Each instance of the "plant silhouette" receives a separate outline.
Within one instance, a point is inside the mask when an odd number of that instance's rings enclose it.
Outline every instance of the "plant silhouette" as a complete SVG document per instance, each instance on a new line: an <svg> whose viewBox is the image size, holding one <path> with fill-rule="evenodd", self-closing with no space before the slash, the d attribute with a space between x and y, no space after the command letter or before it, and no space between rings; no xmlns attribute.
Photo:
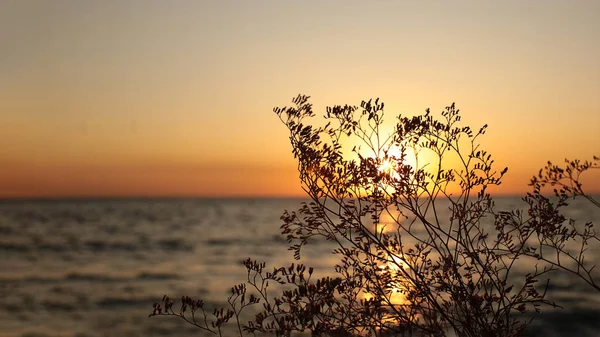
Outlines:
<svg viewBox="0 0 600 337"><path fill-rule="evenodd" d="M300 259L303 249L315 238L327 239L337 247L331 252L340 258L333 277L313 278L313 269L300 264L270 269L258 261L246 260L247 280L231 289L227 307L207 311L202 301L183 296L177 310L168 295L155 304L150 316L163 315L179 317L203 330L222 335L222 327L230 322L237 326L238 334L269 332L279 336L288 336L295 331L310 332L314 335L339 336L369 335L388 336L519 336L532 319L528 312L539 312L546 306L559 306L547 298L546 293L553 272L568 272L580 278L593 289L600 290L591 266L585 259L587 246L598 239L592 223L580 224L562 213L571 198L582 197L600 208L600 203L584 191L579 179L582 172L599 168L596 156L593 162L567 161L564 168L550 163L531 180L531 191L522 199L528 204L525 210L498 210L487 189L500 183L508 168L496 169L491 155L480 148L479 139L486 132L487 124L475 131L462 125L459 110L452 103L436 118L429 111L414 117L399 116L391 134L384 135L384 103L377 100L363 101L359 107L349 105L328 107L322 121L317 118L308 96L298 95L290 106L273 110L288 129L303 188L312 201L301 205L297 211L284 211L282 230L296 259ZM252 320L244 322L241 314L248 307L259 308ZM528 267L526 275L516 272L516 265ZM554 187L552 197L542 194L547 187Z"/></svg>

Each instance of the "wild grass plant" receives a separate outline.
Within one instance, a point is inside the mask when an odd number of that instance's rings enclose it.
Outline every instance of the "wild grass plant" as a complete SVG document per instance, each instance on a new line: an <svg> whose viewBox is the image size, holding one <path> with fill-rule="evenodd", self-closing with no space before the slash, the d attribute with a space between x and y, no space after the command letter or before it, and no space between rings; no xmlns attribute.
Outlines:
<svg viewBox="0 0 600 337"><path fill-rule="evenodd" d="M298 95L290 106L273 110L288 129L294 156L297 160L302 187L311 201L300 205L299 210L283 212L281 230L297 260L315 237L325 239L337 245L333 252L339 259L330 277L316 278L311 267L295 263L285 267L267 268L265 264L249 259L244 262L248 279L232 288L225 308L206 308L201 300L183 296L177 304L168 295L156 303L150 316L176 316L205 331L224 336L225 324L232 324L239 335L262 333L288 336L297 331L320 336L519 336L532 321L530 313L561 305L548 299L546 291L556 273L568 273L576 276L597 292L600 288L591 259L586 257L588 246L599 241L592 223L581 223L564 215L564 210L573 198L583 198L600 208L600 202L585 192L580 177L583 172L598 168L598 157L591 161L567 161L562 167L549 162L530 182L531 190L523 198L525 209L499 210L488 190L500 184L508 168L497 169L491 155L480 147L480 138L486 133L487 125L475 130L462 125L459 110L452 103L437 117L429 112L412 117L399 116L390 134L384 134L384 103L377 100L363 101L359 107L349 105L328 107L322 120L316 117L308 96ZM242 312L254 307L253 319L244 322ZM518 266L528 268L525 274L516 271Z"/></svg>

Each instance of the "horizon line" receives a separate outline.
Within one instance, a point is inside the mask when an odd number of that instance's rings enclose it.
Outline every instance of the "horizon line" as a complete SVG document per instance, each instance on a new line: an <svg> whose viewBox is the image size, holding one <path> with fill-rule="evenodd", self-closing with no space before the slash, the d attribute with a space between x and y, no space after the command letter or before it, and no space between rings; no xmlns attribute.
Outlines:
<svg viewBox="0 0 600 337"><path fill-rule="evenodd" d="M72 195L70 196L20 196L14 197L0 196L0 203L21 202L26 202L78 201L107 201L130 200L182 200L186 199L191 200L197 199L202 200L219 200L245 200L256 199L271 200L275 199L288 200L295 200L310 199L309 195L123 195L114 195L82 196ZM501 198L523 198L527 193L501 193L497 194L491 193L492 198L496 197ZM600 191L589 195L600 195Z"/></svg>

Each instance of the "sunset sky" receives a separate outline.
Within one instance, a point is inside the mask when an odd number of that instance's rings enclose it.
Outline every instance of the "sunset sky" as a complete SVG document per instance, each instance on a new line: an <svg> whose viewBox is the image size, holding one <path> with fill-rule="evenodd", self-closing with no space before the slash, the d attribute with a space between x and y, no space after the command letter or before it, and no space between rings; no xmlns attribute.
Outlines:
<svg viewBox="0 0 600 337"><path fill-rule="evenodd" d="M464 123L475 127L490 124L483 143L499 164L510 169L503 185L494 191L504 194L523 193L529 178L548 160L561 161L564 157L590 159L600 151L600 0L484 1L261 1L41 0L0 1L0 198L25 197L178 196L302 196L287 131L272 111L273 106L289 105L297 93L311 95L318 112L333 104L360 104L361 100L379 96L386 104L386 115L422 113L427 106L436 113L454 101L461 110ZM600 192L600 174L591 174L586 181L591 191Z"/></svg>

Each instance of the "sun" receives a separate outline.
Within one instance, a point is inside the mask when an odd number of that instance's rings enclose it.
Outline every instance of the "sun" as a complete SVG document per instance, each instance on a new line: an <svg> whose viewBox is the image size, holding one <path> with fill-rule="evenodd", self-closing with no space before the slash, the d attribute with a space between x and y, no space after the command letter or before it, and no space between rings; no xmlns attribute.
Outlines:
<svg viewBox="0 0 600 337"><path fill-rule="evenodd" d="M411 148L402 148L391 146L377 155L380 163L378 169L379 172L388 175L392 178L397 177L397 171L402 167L410 166L413 172L427 165L427 159L424 152Z"/></svg>
<svg viewBox="0 0 600 337"><path fill-rule="evenodd" d="M378 168L379 173L382 173L387 175L392 176L392 174L396 172L397 163L391 159L389 158L383 158Z"/></svg>
<svg viewBox="0 0 600 337"><path fill-rule="evenodd" d="M387 194L391 196L399 185L411 180L411 172L415 172L418 164L416 155L409 155L408 151L395 148L391 148L381 154L377 157L377 171L382 179L376 184L378 189L383 189ZM411 168L408 171L407 168Z"/></svg>

